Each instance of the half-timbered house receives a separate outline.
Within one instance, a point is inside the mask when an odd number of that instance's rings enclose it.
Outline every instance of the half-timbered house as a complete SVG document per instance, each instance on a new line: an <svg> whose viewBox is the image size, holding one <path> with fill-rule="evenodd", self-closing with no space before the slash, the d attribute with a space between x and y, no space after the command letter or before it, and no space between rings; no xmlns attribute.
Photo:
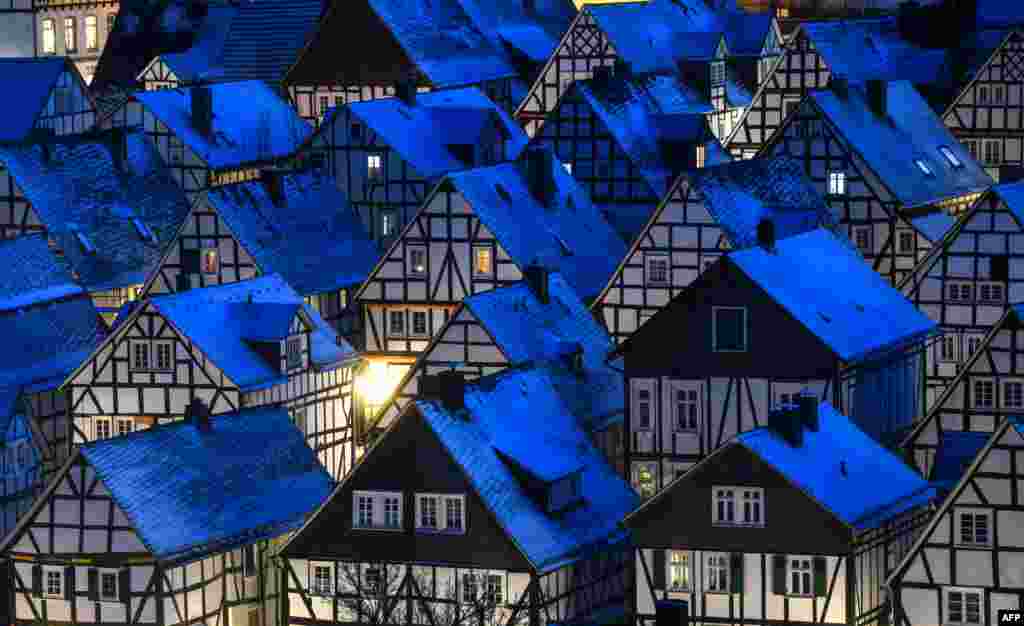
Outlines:
<svg viewBox="0 0 1024 626"><path fill-rule="evenodd" d="M469 0L359 0L355 2L332 2L321 19L318 29L285 76L284 83L300 115L311 122L325 113L329 107L393 95L396 84L407 83L431 90L477 86L505 111L511 112L525 93L526 85L519 77L509 52L495 43L493 37L486 35L463 5L474 6Z"/></svg>
<svg viewBox="0 0 1024 626"><path fill-rule="evenodd" d="M638 500L601 456L572 412L566 408L544 368L505 371L464 386L458 377L449 378L439 390L444 400L419 400L408 407L319 510L281 550L284 573L281 586L288 591L286 624L365 623L367 613L384 623L493 625L575 623L624 613L629 572L628 540L617 524Z"/></svg>
<svg viewBox="0 0 1024 626"><path fill-rule="evenodd" d="M86 86L74 65L65 58L2 58L0 62L0 87L15 99L18 104L11 103L0 126L0 142L6 143L27 141L36 136L81 133L92 128L95 122L95 110Z"/></svg>
<svg viewBox="0 0 1024 626"><path fill-rule="evenodd" d="M966 209L993 182L971 155L948 131L909 82L871 81L857 85L835 80L829 90L812 90L762 149L763 156L789 156L801 160L809 177L837 216L848 237L874 269L895 284L902 280L955 223L952 216Z"/></svg>
<svg viewBox="0 0 1024 626"><path fill-rule="evenodd" d="M333 483L282 408L269 407L246 409L213 417L196 414L190 420L83 446L66 462L27 516L0 546L4 573L4 602L11 602L11 624L146 624L156 626L179 624L271 626L276 623L281 597L271 555L271 543L294 529L328 496Z"/></svg>
<svg viewBox="0 0 1024 626"><path fill-rule="evenodd" d="M0 145L0 163L4 169L0 182L5 195L0 213L0 225L6 238L37 232L45 233L55 253L62 255L71 268L73 279L92 296L98 309L111 321L120 306L135 298L146 277L156 266L164 247L172 240L188 212L187 202L153 146L141 131L117 129L84 134L47 137L29 143Z"/></svg>
<svg viewBox="0 0 1024 626"><path fill-rule="evenodd" d="M326 321L347 337L356 333L358 316L350 313L349 298L370 273L379 258L377 246L371 241L346 199L338 190L333 180L317 171L294 172L263 170L261 180L236 183L208 190L195 203L181 230L142 290L142 297L235 282L264 275L279 274Z"/></svg>
<svg viewBox="0 0 1024 626"><path fill-rule="evenodd" d="M679 615L680 608L693 623L795 624L878 625L888 623L888 599L883 590L886 575L896 566L929 520L934 490L899 458L866 435L851 420L814 396L801 396L797 404L778 409L768 416L768 426L738 435L625 519L636 546L636 580L632 602L637 624L651 625Z"/></svg>
<svg viewBox="0 0 1024 626"><path fill-rule="evenodd" d="M741 249L757 245L757 224L761 218L773 218L776 237L783 238L822 226L832 228L835 222L824 201L793 159L757 159L709 167L684 173L671 184L602 292L591 306L618 344L625 340L686 287L728 249Z"/></svg>
<svg viewBox="0 0 1024 626"><path fill-rule="evenodd" d="M150 91L137 91L117 110L101 121L104 127L137 127L142 129L155 145L171 173L192 203L203 191L220 185L258 178L260 168L283 162L310 136L312 129L275 90L262 81L254 80Z"/></svg>
<svg viewBox="0 0 1024 626"><path fill-rule="evenodd" d="M939 325L943 335L926 352L927 407L931 407L945 388L954 378L991 328L1004 315L1006 302L1024 302L1024 285L1020 282L1024 268L1024 191L1024 182L995 186L976 200L971 207L960 215L955 225L901 283L898 287L914 304Z"/></svg>
<svg viewBox="0 0 1024 626"><path fill-rule="evenodd" d="M354 462L350 414L352 373L359 356L277 274L244 281L148 298L120 322L106 340L61 385L68 397L72 445L119 435L181 419L191 401L201 401L214 415L247 407L281 404L286 407L325 467L336 479L344 475Z"/></svg>
<svg viewBox="0 0 1024 626"><path fill-rule="evenodd" d="M774 241L765 236L761 245L722 256L612 354L624 356L627 397L625 426L627 459L634 485L645 496L655 493L674 477L738 434L760 426L772 407L792 401L793 395L805 388L845 412L870 436L888 444L922 415L921 347L936 325L872 271L844 241L821 229Z"/></svg>
<svg viewBox="0 0 1024 626"><path fill-rule="evenodd" d="M1023 559L1024 506L1018 493L1023 481L1021 459L1024 449L1024 422L1016 415L1007 418L991 433L984 433L986 443L973 459L967 459L967 467L918 540L887 582L894 600L893 625L914 626L920 624L970 624L978 626L1001 623L997 620L1000 609L1021 609Z"/></svg>
<svg viewBox="0 0 1024 626"><path fill-rule="evenodd" d="M219 76L217 63L221 56L231 23L238 12L238 7L229 3L211 3L207 8L207 13L196 30L194 38L187 50L162 52L153 57L138 76L137 80L145 90L150 90L191 86L200 82L216 80Z"/></svg>
<svg viewBox="0 0 1024 626"><path fill-rule="evenodd" d="M43 465L46 448L45 442L26 411L21 389L17 386L0 388L0 532L5 536L15 527L16 523L31 507L44 486Z"/></svg>
<svg viewBox="0 0 1024 626"><path fill-rule="evenodd" d="M531 145L550 146L566 168L589 192L592 200L628 244L632 242L680 172L731 160L710 131L705 116L712 108L673 75L632 76L627 65L619 63L613 68L602 66L595 68L595 78L575 82L565 91L545 123L531 141Z"/></svg>
<svg viewBox="0 0 1024 626"><path fill-rule="evenodd" d="M447 322L396 386L388 383L386 370L374 372L357 387L357 399L376 414L372 428L385 428L397 419L407 404L430 390L438 374L457 371L465 380L473 380L512 367L522 367L532 363L564 362L565 367L557 370L561 375L557 391L570 399L570 408L592 433L598 445L614 465L621 465L621 427L623 408L622 374L618 365L608 363L607 356L613 347L610 338L559 273L549 274L540 267L527 271L524 282L469 296L457 307Z"/></svg>
<svg viewBox="0 0 1024 626"><path fill-rule="evenodd" d="M527 143L526 137L511 118L476 88L453 89L438 93L417 94L406 84L399 97L343 105L331 110L316 132L299 153L299 157L325 166L362 219L368 231L375 240L390 244L421 207L428 193L443 175L452 171L493 164L516 157Z"/></svg>
<svg viewBox="0 0 1024 626"><path fill-rule="evenodd" d="M366 342L364 354L372 362L383 362L395 369L394 383L426 348L464 297L521 281L528 266L535 265L560 273L567 284L586 303L598 294L626 250L624 244L590 202L586 193L558 163L549 149L539 148L526 151L517 161L448 174L434 189L421 210L379 262L355 297L362 310Z"/></svg>

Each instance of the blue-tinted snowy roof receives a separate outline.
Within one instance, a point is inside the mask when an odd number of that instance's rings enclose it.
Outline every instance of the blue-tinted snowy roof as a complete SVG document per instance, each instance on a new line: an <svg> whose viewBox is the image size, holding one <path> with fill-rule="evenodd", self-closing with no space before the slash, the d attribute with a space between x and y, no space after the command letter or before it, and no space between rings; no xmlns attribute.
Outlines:
<svg viewBox="0 0 1024 626"><path fill-rule="evenodd" d="M260 407L214 416L209 431L200 430L193 422L182 421L84 445L79 449L128 518L143 543L162 562L183 562L281 535L300 526L306 515L315 510L330 493L332 481L283 407Z"/></svg>
<svg viewBox="0 0 1024 626"><path fill-rule="evenodd" d="M585 430L555 390L551 376L545 368L524 370L510 370L467 385L465 396L466 409L454 415L435 402L417 401L416 406L500 524L535 568L544 571L583 555L586 548L621 538L618 522L638 504L638 496L614 471L591 442ZM547 514L527 493L495 450L504 450L525 470L539 477L550 477L582 467L581 491L584 502L576 508L554 515ZM517 428L508 428L510 422L517 423Z"/></svg>
<svg viewBox="0 0 1024 626"><path fill-rule="evenodd" d="M944 489L950 489L958 482L979 452L991 437L991 433L984 432L950 431L943 430L940 434L939 444L930 478L933 484Z"/></svg>
<svg viewBox="0 0 1024 626"><path fill-rule="evenodd" d="M774 222L776 237L780 239L820 227L833 228L836 220L822 198L804 172L799 162L785 157L737 161L694 170L686 174L686 180L702 194L706 208L725 233L734 250L757 245L757 223L767 216Z"/></svg>
<svg viewBox="0 0 1024 626"><path fill-rule="evenodd" d="M698 6L690 11L684 11L667 0L648 2L630 2L617 4L588 5L585 10L591 14L602 31L606 34L619 57L630 63L632 70L637 73L670 72L676 71L677 62L683 59L711 60L723 36L722 27L717 16L705 6L702 11Z"/></svg>
<svg viewBox="0 0 1024 626"><path fill-rule="evenodd" d="M300 118L295 110L263 81L253 81L210 84L213 109L212 136L204 136L196 130L191 121L190 88L134 92L132 97L140 102L213 169L231 168L288 157L313 133L308 123Z"/></svg>
<svg viewBox="0 0 1024 626"><path fill-rule="evenodd" d="M737 11L722 14L721 19L724 24L724 32L730 56L759 56L762 51L773 24L774 18L770 13L757 14Z"/></svg>
<svg viewBox="0 0 1024 626"><path fill-rule="evenodd" d="M397 98L387 98L347 104L353 117L360 120L376 133L423 177L432 178L454 170L466 169L467 165L448 150L446 144L465 144L478 145L482 134L487 127L498 123L504 128L509 138L506 142L507 157L514 158L526 146L528 139L520 126L481 91L473 87L416 94L415 106L410 107ZM322 126L327 133L337 112L336 108Z"/></svg>
<svg viewBox="0 0 1024 626"><path fill-rule="evenodd" d="M999 195L1007 207L1014 215L1021 224L1024 224L1024 180L1019 182L1002 184L994 186L991 190Z"/></svg>
<svg viewBox="0 0 1024 626"><path fill-rule="evenodd" d="M233 383L244 390L255 389L282 382L284 377L277 362L271 363L249 343L261 341L276 341L287 335L287 326L282 330L283 316L289 324L299 308L313 324L311 355L314 366L331 367L356 356L354 349L312 309L302 304L302 299L278 274L240 282L154 297L148 302L221 369ZM252 303L247 301L251 293Z"/></svg>
<svg viewBox="0 0 1024 626"><path fill-rule="evenodd" d="M925 215L911 217L910 221L915 228L931 242L940 242L944 237L956 223L956 218L949 214L943 211L939 211Z"/></svg>
<svg viewBox="0 0 1024 626"><path fill-rule="evenodd" d="M231 23L238 12L238 7L230 4L221 5L211 4L208 8L208 12L197 32L191 47L184 51L167 53L159 57L171 70L179 80L187 82L202 79L211 80L220 78L222 74L218 64Z"/></svg>
<svg viewBox="0 0 1024 626"><path fill-rule="evenodd" d="M33 386L43 389L56 388L70 372L79 366L106 337L106 328L90 297L82 295L74 298L54 302L40 303L19 311L8 311L0 314L0 334L4 339L4 349L0 355L0 386Z"/></svg>
<svg viewBox="0 0 1024 626"><path fill-rule="evenodd" d="M0 142L12 142L24 140L33 128L37 119L44 108L61 73L66 70L73 71L64 57L49 57L45 58L0 58L0 90L12 96L6 99L3 107L4 119L0 126Z"/></svg>
<svg viewBox="0 0 1024 626"><path fill-rule="evenodd" d="M70 268L65 260L55 254L50 248L45 234L31 234L0 241L0 312L7 311L37 303L83 293L82 289L72 278Z"/></svg>
<svg viewBox="0 0 1024 626"><path fill-rule="evenodd" d="M8 435L8 429L15 416L23 413L22 407L20 402L21 396L21 388L17 386L9 386L5 387L0 387L0 442Z"/></svg>
<svg viewBox="0 0 1024 626"><path fill-rule="evenodd" d="M776 241L775 250L769 252L758 246L730 253L729 258L752 280L844 361L851 362L885 349L922 338L936 329L936 325L870 267L857 252L828 231L819 229Z"/></svg>
<svg viewBox="0 0 1024 626"><path fill-rule="evenodd" d="M874 79L883 80L906 80L918 83L932 83L938 81L945 70L946 56L945 49L925 49L902 37L895 16L866 19L830 20L806 22L802 24L803 30L832 72L856 82Z"/></svg>
<svg viewBox="0 0 1024 626"><path fill-rule="evenodd" d="M496 47L506 44L519 51L535 62L541 63L549 58L576 14L572 0L542 0L535 2L532 10L525 10L522 0L458 0L465 12Z"/></svg>
<svg viewBox="0 0 1024 626"><path fill-rule="evenodd" d="M375 265L379 252L343 194L339 193L333 178L306 172L280 173L283 195L283 206L275 206L264 184L254 181L218 187L206 192L207 199L227 225L231 232L256 262L263 274L278 273L297 291L304 296L326 292L362 283Z"/></svg>
<svg viewBox="0 0 1024 626"><path fill-rule="evenodd" d="M80 284L90 291L141 284L158 263L164 247L174 238L189 209L183 193L168 171L156 150L142 131L125 131L127 158L122 161L113 157L111 135L83 135L47 141L45 150L41 144L0 146L0 162L7 167L52 238L58 243ZM75 231L82 233L95 250L91 252L76 238ZM137 218L156 239L140 233L133 222Z"/></svg>
<svg viewBox="0 0 1024 626"><path fill-rule="evenodd" d="M558 271L584 302L598 295L626 253L625 244L592 204L587 193L564 169L552 154L549 165L553 174L554 190L550 206L544 206L530 193L522 163L516 162L452 173L448 178L520 269L535 261L553 271ZM498 190L499 186L510 199L504 199Z"/></svg>
<svg viewBox="0 0 1024 626"><path fill-rule="evenodd" d="M868 102L864 86L852 84L840 94L829 90L812 91L810 96L836 130L863 159L905 208L919 206L936 201L986 189L993 184L991 179L963 146L951 134L908 81L887 82L887 116L875 115ZM961 165L954 168L939 150L941 145L951 150ZM926 176L914 161L922 160L933 174Z"/></svg>
<svg viewBox="0 0 1024 626"><path fill-rule="evenodd" d="M789 481L831 512L844 523L860 530L877 527L893 516L926 503L934 497L934 492L924 480L898 457L865 434L848 418L837 411L828 402L822 402L818 407L819 431L804 429L802 446L794 447L772 430L764 427L741 434L734 440L770 465ZM846 475L841 472L840 463L845 463Z"/></svg>
<svg viewBox="0 0 1024 626"><path fill-rule="evenodd" d="M980 25L988 27L995 26L1015 26L1024 24L1024 7L1019 4L1005 0L977 0L977 20Z"/></svg>
<svg viewBox="0 0 1024 626"><path fill-rule="evenodd" d="M323 0L260 0L256 2L243 2L238 5L237 14L231 21L229 31L221 50L218 65L224 79L229 81L262 80L276 83L282 80L318 26L323 6Z"/></svg>

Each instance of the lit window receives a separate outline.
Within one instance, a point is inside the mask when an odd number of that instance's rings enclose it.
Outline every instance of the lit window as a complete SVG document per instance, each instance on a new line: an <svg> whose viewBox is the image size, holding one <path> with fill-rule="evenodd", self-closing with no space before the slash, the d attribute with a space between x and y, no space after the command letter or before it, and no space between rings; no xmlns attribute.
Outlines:
<svg viewBox="0 0 1024 626"><path fill-rule="evenodd" d="M829 195L846 195L846 177L845 172L837 171L829 171Z"/></svg>
<svg viewBox="0 0 1024 626"><path fill-rule="evenodd" d="M986 282L978 284L978 298L979 302L991 304L1002 304L1004 297L1004 287L1001 283Z"/></svg>
<svg viewBox="0 0 1024 626"><path fill-rule="evenodd" d="M96 51L98 48L98 30L97 17L94 15L89 15L85 17L85 29L86 49L89 51Z"/></svg>
<svg viewBox="0 0 1024 626"><path fill-rule="evenodd" d="M170 371L172 368L173 343L169 341L157 341L153 344L156 358L155 369L159 371Z"/></svg>
<svg viewBox="0 0 1024 626"><path fill-rule="evenodd" d="M998 165L1002 163L1001 152L1001 144L1000 140L985 140L982 142L983 148L983 162L987 165Z"/></svg>
<svg viewBox="0 0 1024 626"><path fill-rule="evenodd" d="M713 351L724 352L743 352L747 350L747 330L746 309L735 307L713 307L713 315L712 320L713 326L712 333L714 344Z"/></svg>
<svg viewBox="0 0 1024 626"><path fill-rule="evenodd" d="M478 246L474 248L474 257L473 274L480 276L490 276L493 272L493 258L491 247L484 247Z"/></svg>
<svg viewBox="0 0 1024 626"><path fill-rule="evenodd" d="M729 557L725 554L712 554L707 557L707 590L711 592L730 592L730 579L729 581L730 570Z"/></svg>
<svg viewBox="0 0 1024 626"><path fill-rule="evenodd" d="M64 17L64 29L65 51L67 53L75 52L77 48L77 34L76 21L74 17Z"/></svg>
<svg viewBox="0 0 1024 626"><path fill-rule="evenodd" d="M52 19L44 19L42 22L42 48L43 54L56 54L55 43L56 39L55 28L55 21Z"/></svg>
<svg viewBox="0 0 1024 626"><path fill-rule="evenodd" d="M137 233L142 239L151 243L157 243L157 239L151 229L137 217L130 219Z"/></svg>
<svg viewBox="0 0 1024 626"><path fill-rule="evenodd" d="M951 282L947 284L947 296L949 301L955 303L968 303L973 301L972 286L970 283L962 282Z"/></svg>
<svg viewBox="0 0 1024 626"><path fill-rule="evenodd" d="M401 524L401 511L400 498L396 496L386 496L384 499L384 525L388 528L399 528Z"/></svg>
<svg viewBox="0 0 1024 626"><path fill-rule="evenodd" d="M396 222L394 210L386 209L381 211L380 215L381 227L381 236L385 238L393 237L396 231Z"/></svg>
<svg viewBox="0 0 1024 626"><path fill-rule="evenodd" d="M933 176L933 172L929 165L925 161L921 159L915 159L914 162L918 168L924 175L929 177Z"/></svg>
<svg viewBox="0 0 1024 626"><path fill-rule="evenodd" d="M217 249L213 248L206 248L201 250L201 271L205 274L217 274L219 270L219 257Z"/></svg>
<svg viewBox="0 0 1024 626"><path fill-rule="evenodd" d="M633 421L635 428L645 430L650 429L651 425L652 413L651 390L646 388L638 388L636 392L633 412L635 417Z"/></svg>
<svg viewBox="0 0 1024 626"><path fill-rule="evenodd" d="M393 310L389 312L389 335L393 337L403 337L405 334L405 312L400 310Z"/></svg>
<svg viewBox="0 0 1024 626"><path fill-rule="evenodd" d="M711 79L712 85L720 85L725 82L725 63L720 61L711 62Z"/></svg>
<svg viewBox="0 0 1024 626"><path fill-rule="evenodd" d="M974 408L987 409L995 408L995 386L994 381L987 379L974 380L972 389L973 393L973 404Z"/></svg>
<svg viewBox="0 0 1024 626"><path fill-rule="evenodd" d="M289 370L297 369L302 367L302 341L301 337L293 337L287 339L286 346L286 363Z"/></svg>
<svg viewBox="0 0 1024 626"><path fill-rule="evenodd" d="M977 160L979 159L978 144L977 140L962 140L962 144L967 150L973 159Z"/></svg>
<svg viewBox="0 0 1024 626"><path fill-rule="evenodd" d="M567 172L571 175L573 172L573 167L572 163L563 163L563 166Z"/></svg>
<svg viewBox="0 0 1024 626"><path fill-rule="evenodd" d="M704 168L706 164L706 154L707 150L705 145L697 145L695 149L695 168Z"/></svg>
<svg viewBox="0 0 1024 626"><path fill-rule="evenodd" d="M382 156L378 154L371 154L367 156L367 178L370 180L377 180L383 177Z"/></svg>
<svg viewBox="0 0 1024 626"><path fill-rule="evenodd" d="M852 228L854 243L857 249L863 254L869 254L873 251L872 238L872 228L869 226L862 226Z"/></svg>
<svg viewBox="0 0 1024 626"><path fill-rule="evenodd" d="M426 311L413 311L411 314L411 336L423 337L427 336L427 315Z"/></svg>
<svg viewBox="0 0 1024 626"><path fill-rule="evenodd" d="M424 275L426 272L426 249L422 247L410 247L407 248L409 253L408 262L408 273L415 275Z"/></svg>
<svg viewBox="0 0 1024 626"><path fill-rule="evenodd" d="M323 95L318 97L319 103L319 115L326 115L329 108L329 96Z"/></svg>
<svg viewBox="0 0 1024 626"><path fill-rule="evenodd" d="M667 576L669 590L690 590L690 553L685 551L669 550L667 559L668 569Z"/></svg>
<svg viewBox="0 0 1024 626"><path fill-rule="evenodd" d="M129 434L134 431L134 420L131 418L119 418L117 421L117 434L121 436Z"/></svg>
<svg viewBox="0 0 1024 626"><path fill-rule="evenodd" d="M313 583L312 593L318 595L331 595L333 592L333 585L332 568L328 565L315 565L312 568L313 574L311 578Z"/></svg>
<svg viewBox="0 0 1024 626"><path fill-rule="evenodd" d="M645 255L646 282L651 285L664 285L668 283L668 257L665 255Z"/></svg>
<svg viewBox="0 0 1024 626"><path fill-rule="evenodd" d="M981 593L974 591L961 591L947 590L946 615L945 624L960 626L981 625Z"/></svg>
<svg viewBox="0 0 1024 626"><path fill-rule="evenodd" d="M699 410L698 393L696 389L675 389L675 430L683 432L695 432L698 428L699 418L698 420Z"/></svg>
<svg viewBox="0 0 1024 626"><path fill-rule="evenodd" d="M939 149L940 153L944 156L951 166L955 168L959 168L963 166L962 162L953 152L949 147L945 146L940 146Z"/></svg>
<svg viewBox="0 0 1024 626"><path fill-rule="evenodd" d="M107 572L105 571L100 573L100 585L99 594L101 600L110 600L115 601L119 600L117 586L118 580L118 576L116 572Z"/></svg>
<svg viewBox="0 0 1024 626"><path fill-rule="evenodd" d="M109 418L95 418L94 429L95 427L95 440L102 440L111 438L112 434L111 429L111 422Z"/></svg>
<svg viewBox="0 0 1024 626"><path fill-rule="evenodd" d="M914 237L912 232L902 231L898 233L898 243L900 252L913 252L914 248Z"/></svg>
<svg viewBox="0 0 1024 626"><path fill-rule="evenodd" d="M63 585L63 573L58 569L48 569L44 570L46 575L45 582L45 595L49 596L62 597Z"/></svg>
<svg viewBox="0 0 1024 626"><path fill-rule="evenodd" d="M809 596L813 595L811 559L806 557L789 557L787 561L788 576L787 577L787 593L791 595Z"/></svg>
<svg viewBox="0 0 1024 626"><path fill-rule="evenodd" d="M634 466L633 473L633 484L634 488L640 497L645 499L654 495L657 490L656 481L657 469L655 464L651 463L645 463Z"/></svg>
<svg viewBox="0 0 1024 626"><path fill-rule="evenodd" d="M132 356L131 365L131 369L135 371L147 371L150 367L150 346L148 342L144 341L134 341L130 343Z"/></svg>

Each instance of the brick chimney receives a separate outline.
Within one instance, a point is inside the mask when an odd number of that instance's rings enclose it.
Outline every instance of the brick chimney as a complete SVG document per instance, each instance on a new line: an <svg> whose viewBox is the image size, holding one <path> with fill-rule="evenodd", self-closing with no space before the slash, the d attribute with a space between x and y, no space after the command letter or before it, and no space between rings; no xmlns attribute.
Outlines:
<svg viewBox="0 0 1024 626"><path fill-rule="evenodd" d="M395 84L395 94L398 99L406 105L413 108L416 104L417 85L415 80L410 79L406 79Z"/></svg>
<svg viewBox="0 0 1024 626"><path fill-rule="evenodd" d="M817 432L820 426L818 409L819 405L818 398L808 390L803 390L798 396L797 404L800 416L800 420L804 428L813 432Z"/></svg>
<svg viewBox="0 0 1024 626"><path fill-rule="evenodd" d="M758 245L767 251L771 252L775 249L776 239L776 234L774 221L770 218L762 218L757 224L756 230L757 241Z"/></svg>
<svg viewBox="0 0 1024 626"><path fill-rule="evenodd" d="M455 411L464 408L465 381L462 373L454 371L442 371L437 374L437 386L439 393L441 403L448 411Z"/></svg>

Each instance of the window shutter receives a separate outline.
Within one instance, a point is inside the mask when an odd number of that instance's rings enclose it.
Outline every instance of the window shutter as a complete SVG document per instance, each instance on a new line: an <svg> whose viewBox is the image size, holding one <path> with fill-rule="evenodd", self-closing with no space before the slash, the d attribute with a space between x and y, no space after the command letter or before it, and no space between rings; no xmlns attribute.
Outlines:
<svg viewBox="0 0 1024 626"><path fill-rule="evenodd" d="M42 568L39 564L32 567L32 593L38 596L42 595Z"/></svg>
<svg viewBox="0 0 1024 626"><path fill-rule="evenodd" d="M814 557L813 562L814 590L815 596L823 597L827 595L827 586L826 559L823 557Z"/></svg>
<svg viewBox="0 0 1024 626"><path fill-rule="evenodd" d="M786 595L786 556L782 555L775 555L773 558L773 592L778 595Z"/></svg>
<svg viewBox="0 0 1024 626"><path fill-rule="evenodd" d="M244 568L247 574L251 576L255 574L256 568L255 545L250 545L243 548Z"/></svg>
<svg viewBox="0 0 1024 626"><path fill-rule="evenodd" d="M653 550L653 580L655 589L666 589L666 554L665 550Z"/></svg>
<svg viewBox="0 0 1024 626"><path fill-rule="evenodd" d="M730 581L732 593L743 593L743 557L742 553L734 553L730 555Z"/></svg>
<svg viewBox="0 0 1024 626"><path fill-rule="evenodd" d="M118 590L121 602L128 604L130 599L130 568L126 568L119 571Z"/></svg>
<svg viewBox="0 0 1024 626"><path fill-rule="evenodd" d="M75 566L65 567L64 574L64 596L66 600L74 600L75 582Z"/></svg>
<svg viewBox="0 0 1024 626"><path fill-rule="evenodd" d="M99 591L99 574L98 570L94 568L90 568L88 571L88 599L91 601L98 601Z"/></svg>

